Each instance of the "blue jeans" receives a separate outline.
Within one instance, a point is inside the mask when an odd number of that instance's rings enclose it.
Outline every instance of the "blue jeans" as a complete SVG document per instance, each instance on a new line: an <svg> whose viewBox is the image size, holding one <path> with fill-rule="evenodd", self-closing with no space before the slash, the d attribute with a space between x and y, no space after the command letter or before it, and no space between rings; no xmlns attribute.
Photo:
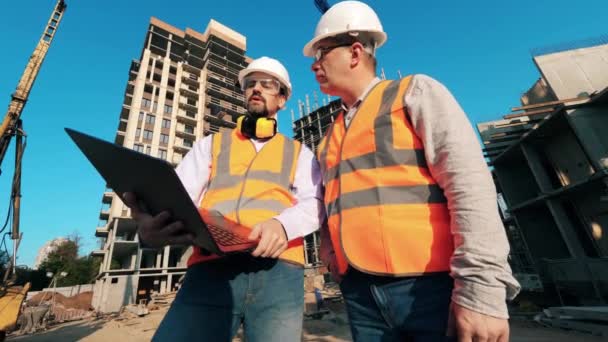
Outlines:
<svg viewBox="0 0 608 342"><path fill-rule="evenodd" d="M421 276L396 278L370 275L350 268L340 284L341 291L345 301L353 339L358 342L379 341L404 341L423 342L456 341L456 339L446 337L447 325L453 282L452 278L446 273Z"/></svg>
<svg viewBox="0 0 608 342"><path fill-rule="evenodd" d="M268 341L301 341L304 297L303 282L304 272L302 267L275 259L256 258L249 255L237 255L194 265L188 269L184 282L167 314L153 337L153 341L169 341L173 342L184 341L231 341L242 322L245 339L249 342Z"/></svg>

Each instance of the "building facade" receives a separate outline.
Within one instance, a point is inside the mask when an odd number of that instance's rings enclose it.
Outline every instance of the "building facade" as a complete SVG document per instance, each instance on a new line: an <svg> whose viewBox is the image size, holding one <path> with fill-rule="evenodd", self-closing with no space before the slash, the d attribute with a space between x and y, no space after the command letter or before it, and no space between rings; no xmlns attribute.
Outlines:
<svg viewBox="0 0 608 342"><path fill-rule="evenodd" d="M477 128L483 141L485 155L495 177L504 220L511 246L511 263L514 273L521 276L522 286L533 285L526 276L537 274L544 289L557 294L562 305L605 305L608 301L608 133L608 39L562 49L542 49L532 58L542 77L521 97L521 105L500 120L478 124Z"/></svg>
<svg viewBox="0 0 608 342"><path fill-rule="evenodd" d="M245 112L243 95L236 85L238 72L247 66L251 59L245 55L246 37L214 20L209 21L204 34L191 29L180 30L156 18L151 18L140 58L131 62L115 140L116 144L166 160L174 165L178 164L199 138L218 131L222 128L234 128L237 117ZM189 248L177 246L167 246L158 250L140 249L135 222L130 217L129 210L109 187L103 194L98 226L95 233L99 240L99 244L92 254L104 258L95 285L93 305L96 310L103 312L117 312L124 305L138 303L143 300L148 300L153 292L162 293L174 290L186 270L186 262L191 252Z"/></svg>

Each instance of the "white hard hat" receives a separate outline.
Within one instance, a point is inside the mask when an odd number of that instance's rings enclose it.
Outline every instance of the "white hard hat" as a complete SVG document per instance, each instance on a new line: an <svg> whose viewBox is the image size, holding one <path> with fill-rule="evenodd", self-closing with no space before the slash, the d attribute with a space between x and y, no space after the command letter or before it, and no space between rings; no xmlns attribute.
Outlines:
<svg viewBox="0 0 608 342"><path fill-rule="evenodd" d="M248 75L255 72L261 72L269 75L276 78L287 90L286 97L288 100L292 92L292 87L290 81L289 75L286 69L278 60L264 56L254 60L244 69L240 71L238 76L238 80L241 85L243 84L243 79Z"/></svg>
<svg viewBox="0 0 608 342"><path fill-rule="evenodd" d="M304 46L303 52L305 56L312 57L315 53L314 48L315 44L325 38L347 33L364 33L371 37L377 48L386 42L387 36L377 15L373 9L366 4L358 1L342 1L332 6L320 19L316 27L313 39Z"/></svg>

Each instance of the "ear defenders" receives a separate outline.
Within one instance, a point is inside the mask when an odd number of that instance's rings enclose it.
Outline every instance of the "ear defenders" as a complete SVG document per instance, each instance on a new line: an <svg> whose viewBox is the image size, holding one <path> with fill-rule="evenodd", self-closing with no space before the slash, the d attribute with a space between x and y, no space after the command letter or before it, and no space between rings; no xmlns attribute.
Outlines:
<svg viewBox="0 0 608 342"><path fill-rule="evenodd" d="M242 115L237 119L237 123L236 129L244 136L248 138L252 138L263 139L272 138L277 132L277 122L274 118L260 117L255 117L251 115Z"/></svg>

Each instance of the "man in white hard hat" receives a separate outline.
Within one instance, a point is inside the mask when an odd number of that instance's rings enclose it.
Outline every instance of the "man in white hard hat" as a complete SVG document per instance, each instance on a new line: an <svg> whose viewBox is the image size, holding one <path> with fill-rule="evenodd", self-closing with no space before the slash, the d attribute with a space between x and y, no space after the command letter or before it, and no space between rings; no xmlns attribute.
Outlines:
<svg viewBox="0 0 608 342"><path fill-rule="evenodd" d="M322 227L322 257L340 284L355 341L444 341L447 334L461 341L507 341L509 334L506 300L514 297L520 289L507 262L509 247L497 207L495 188L469 120L450 92L439 82L425 75L412 75L399 80L381 81L376 75L376 50L386 42L387 36L376 13L366 4L356 1L342 1L333 6L320 18L312 40L304 46L304 55L314 58L312 69L322 92L342 98L343 110L329 128L319 147L318 157L323 176L328 227Z"/></svg>
<svg viewBox="0 0 608 342"><path fill-rule="evenodd" d="M231 341L242 322L246 341L301 341L303 315L303 236L317 230L324 218L320 172L315 156L308 148L276 131L276 114L284 106L292 91L288 73L281 63L272 58L262 57L251 62L237 77L243 90L248 114L239 118L236 130L226 130L204 138L197 142L176 169L180 178L195 204L201 209L218 211L224 216L252 229L248 239L259 242L252 252L220 257L211 254L195 246L189 260L185 279L171 307L154 336L154 341ZM140 239L148 247L160 247L170 244L190 244L193 238L182 232L183 223L171 221L167 212L153 217L141 210L132 194L126 194L126 202L137 222Z"/></svg>

